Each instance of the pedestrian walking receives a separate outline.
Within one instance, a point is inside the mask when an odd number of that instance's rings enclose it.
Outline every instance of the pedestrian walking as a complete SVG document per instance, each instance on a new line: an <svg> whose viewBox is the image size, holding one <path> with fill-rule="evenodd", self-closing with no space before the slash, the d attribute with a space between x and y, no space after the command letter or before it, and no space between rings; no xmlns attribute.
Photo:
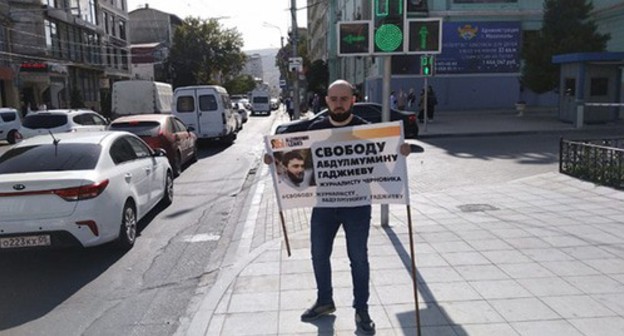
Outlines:
<svg viewBox="0 0 624 336"><path fill-rule="evenodd" d="M403 89L401 88L398 95L397 102L397 108L400 110L405 110L407 103L407 96Z"/></svg>
<svg viewBox="0 0 624 336"><path fill-rule="evenodd" d="M429 85L427 89L427 116L428 122L433 122L435 110L435 107L438 103L437 97L431 85ZM425 89L423 88L420 95L419 109L418 120L423 123L424 117L424 113Z"/></svg>
<svg viewBox="0 0 624 336"><path fill-rule="evenodd" d="M289 98L286 98L286 109L289 116L289 119L292 120L294 119L294 103L291 97L287 97Z"/></svg>
<svg viewBox="0 0 624 336"><path fill-rule="evenodd" d="M407 96L407 103L408 109L415 109L416 105L416 94L414 88L410 88L409 92Z"/></svg>
<svg viewBox="0 0 624 336"><path fill-rule="evenodd" d="M306 310L301 316L301 321L309 322L334 312L336 308L333 298L333 293L330 257L333 249L333 243L340 226L343 227L347 243L347 252L350 261L354 300L352 305L355 310L355 320L357 328L363 333L370 335L375 334L375 324L371 318L368 310L370 271L367 246L370 228L371 216L371 205L354 207L313 207L310 223L310 236L312 260L317 289L317 299L313 306ZM325 99L329 112L328 116L317 120L310 125L308 130L327 129L363 125L369 123L351 112L355 99L353 86L345 80L337 80L330 85ZM410 148L408 144L402 144L400 150L402 155L409 155ZM268 164L273 163L271 156L265 155L264 162Z"/></svg>
<svg viewBox="0 0 624 336"><path fill-rule="evenodd" d="M397 109L398 105L398 103L395 91L391 91L390 98L390 107L393 109Z"/></svg>

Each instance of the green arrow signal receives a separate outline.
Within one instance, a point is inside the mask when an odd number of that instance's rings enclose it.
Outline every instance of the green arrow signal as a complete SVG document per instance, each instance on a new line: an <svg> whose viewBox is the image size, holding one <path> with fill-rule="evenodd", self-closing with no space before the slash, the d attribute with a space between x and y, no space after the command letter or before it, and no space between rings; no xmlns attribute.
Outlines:
<svg viewBox="0 0 624 336"><path fill-rule="evenodd" d="M343 38L344 41L349 44L353 44L359 42L361 42L365 41L365 37L361 35L355 35L349 34Z"/></svg>
<svg viewBox="0 0 624 336"><path fill-rule="evenodd" d="M420 45L422 50L426 50L426 48L427 42L426 44L427 39L427 35L429 34L428 30L426 26L422 26L419 31L420 39Z"/></svg>

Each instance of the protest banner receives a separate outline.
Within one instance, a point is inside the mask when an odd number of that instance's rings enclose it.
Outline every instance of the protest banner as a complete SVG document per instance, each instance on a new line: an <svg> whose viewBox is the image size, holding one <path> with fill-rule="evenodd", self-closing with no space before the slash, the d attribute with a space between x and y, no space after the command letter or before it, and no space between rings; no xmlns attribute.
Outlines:
<svg viewBox="0 0 624 336"><path fill-rule="evenodd" d="M267 153L274 158L271 170L280 211L302 207L349 207L373 204L409 204L409 196L406 163L405 157L399 154L400 146L404 141L401 121L340 128L318 130L270 136L265 137Z"/></svg>

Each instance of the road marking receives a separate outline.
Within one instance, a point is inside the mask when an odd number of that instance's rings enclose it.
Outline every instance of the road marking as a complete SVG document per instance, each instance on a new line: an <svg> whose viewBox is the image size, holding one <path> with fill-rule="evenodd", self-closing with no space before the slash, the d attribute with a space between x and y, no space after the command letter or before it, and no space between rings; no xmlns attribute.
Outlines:
<svg viewBox="0 0 624 336"><path fill-rule="evenodd" d="M198 234L190 236L185 236L183 237L183 241L193 243L211 241L217 241L219 240L221 236L220 235L208 234Z"/></svg>

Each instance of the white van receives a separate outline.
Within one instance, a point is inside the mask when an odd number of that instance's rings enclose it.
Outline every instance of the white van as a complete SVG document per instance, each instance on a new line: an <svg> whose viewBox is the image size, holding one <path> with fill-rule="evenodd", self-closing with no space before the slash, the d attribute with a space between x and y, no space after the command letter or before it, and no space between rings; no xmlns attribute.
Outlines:
<svg viewBox="0 0 624 336"><path fill-rule="evenodd" d="M171 85L166 83L144 80L126 80L114 82L112 90L112 114L113 118L121 116L140 114L170 114L172 110L173 89Z"/></svg>
<svg viewBox="0 0 624 336"><path fill-rule="evenodd" d="M231 144L236 139L237 125L236 115L238 112L233 110L229 95L225 88L215 85L199 85L197 86L191 86L179 87L175 89L174 93L173 114L183 121L188 127L193 127L199 139L214 140L219 139Z"/></svg>
<svg viewBox="0 0 624 336"><path fill-rule="evenodd" d="M13 144L21 138L19 132L18 132L21 127L21 121L19 112L13 108L0 108L0 140L7 140L9 144Z"/></svg>
<svg viewBox="0 0 624 336"><path fill-rule="evenodd" d="M257 89L252 91L251 97L252 115L259 114L264 114L269 115L271 111L270 102L270 94L266 91Z"/></svg>

